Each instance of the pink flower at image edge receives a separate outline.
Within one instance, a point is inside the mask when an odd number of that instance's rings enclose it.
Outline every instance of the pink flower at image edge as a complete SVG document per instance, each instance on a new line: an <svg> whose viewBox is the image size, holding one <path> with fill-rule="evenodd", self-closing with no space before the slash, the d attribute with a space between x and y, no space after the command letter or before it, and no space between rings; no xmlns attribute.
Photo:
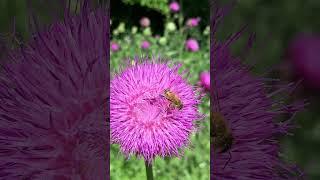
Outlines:
<svg viewBox="0 0 320 180"><path fill-rule="evenodd" d="M180 10L180 6L178 2L174 1L175 2L170 3L169 7L172 12L178 12Z"/></svg>
<svg viewBox="0 0 320 180"><path fill-rule="evenodd" d="M199 17L195 18L192 18L188 19L186 25L190 27L195 27L199 25L200 19Z"/></svg>
<svg viewBox="0 0 320 180"><path fill-rule="evenodd" d="M195 52L199 50L199 45L197 40L192 38L191 38L187 40L185 45L186 49L190 51Z"/></svg>
<svg viewBox="0 0 320 180"><path fill-rule="evenodd" d="M210 90L210 73L208 72L202 72L200 75L199 82L202 87L206 90Z"/></svg>
<svg viewBox="0 0 320 180"><path fill-rule="evenodd" d="M142 17L140 20L140 25L143 27L149 27L150 25L150 19L146 17Z"/></svg>
<svg viewBox="0 0 320 180"><path fill-rule="evenodd" d="M319 72L320 64L320 36L311 34L300 34L294 38L290 44L287 50L287 57L289 61L293 66L295 74L299 77L304 79L304 82L308 87L316 89L320 89L320 70Z"/></svg>
<svg viewBox="0 0 320 180"><path fill-rule="evenodd" d="M148 49L150 47L150 43L147 41L143 41L141 45L141 48L144 49Z"/></svg>
<svg viewBox="0 0 320 180"><path fill-rule="evenodd" d="M118 51L120 48L119 44L118 44L115 42L111 42L111 50L114 52Z"/></svg>

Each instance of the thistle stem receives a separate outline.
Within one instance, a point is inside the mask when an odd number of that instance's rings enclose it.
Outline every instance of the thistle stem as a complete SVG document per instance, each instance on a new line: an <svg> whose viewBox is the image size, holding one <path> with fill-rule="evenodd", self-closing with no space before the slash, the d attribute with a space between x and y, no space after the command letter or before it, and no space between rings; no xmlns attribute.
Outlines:
<svg viewBox="0 0 320 180"><path fill-rule="evenodd" d="M149 162L145 161L146 172L147 180L153 180L153 177L152 164L148 164L148 163Z"/></svg>

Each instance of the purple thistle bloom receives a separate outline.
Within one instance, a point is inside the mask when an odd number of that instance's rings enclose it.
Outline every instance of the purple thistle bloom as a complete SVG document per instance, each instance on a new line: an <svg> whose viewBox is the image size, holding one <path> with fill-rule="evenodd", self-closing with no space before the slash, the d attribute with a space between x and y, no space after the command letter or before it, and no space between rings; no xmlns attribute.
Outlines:
<svg viewBox="0 0 320 180"><path fill-rule="evenodd" d="M162 63L157 59L153 58L151 61L147 59L143 59L141 63L135 63L135 65L129 66L119 74L115 76L111 82L110 109L110 117L111 138L112 142L120 145L120 148L126 157L133 155L144 158L147 162L151 163L156 156L179 156L179 150L188 145L190 135L196 128L195 122L202 117L199 113L197 108L200 102L200 96L198 96L192 86L188 84L178 72L181 65L176 65L172 68L168 66L168 63ZM173 93L180 99L183 105L182 109L175 107L165 96L165 89L169 90ZM135 59L136 62L140 59Z"/></svg>
<svg viewBox="0 0 320 180"><path fill-rule="evenodd" d="M111 42L110 45L111 43L111 50L114 52L116 52L120 50L120 48L119 44L115 42Z"/></svg>
<svg viewBox="0 0 320 180"><path fill-rule="evenodd" d="M225 42L221 43L215 42L215 32L220 19L225 14L227 9L215 9L216 14L212 17L211 28L212 32L211 37L211 66L210 70L213 76L211 97L212 99L211 113L218 112L223 116L233 138L231 146L223 145L227 147L224 153L212 144L211 159L211 177L218 180L241 179L251 180L280 179L298 179L297 174L301 176L301 172L294 166L282 162L279 156L280 150L278 137L287 134L289 129L293 127L291 120L297 111L301 110L306 105L302 102L297 102L290 105L286 105L280 100L275 100L274 95L294 89L294 83L286 85L275 91L269 93L266 88L265 79L256 77L249 72L250 68L242 64L238 58L232 56L230 52L230 45L242 35L241 31L235 34ZM276 118L282 114L290 115L290 120L277 123ZM211 127L216 127L217 119L212 121ZM213 134L212 143L216 137L215 138ZM215 131L214 134L219 132Z"/></svg>
<svg viewBox="0 0 320 180"><path fill-rule="evenodd" d="M180 6L178 2L174 1L170 3L169 8L172 12L178 12L180 10Z"/></svg>
<svg viewBox="0 0 320 180"><path fill-rule="evenodd" d="M192 38L191 38L187 40L185 46L186 49L190 51L195 52L199 50L199 45L197 40Z"/></svg>
<svg viewBox="0 0 320 180"><path fill-rule="evenodd" d="M108 9L91 11L87 3L83 3L80 15L72 17L67 11L64 21L51 25L47 31L37 33L32 41L22 48L10 52L8 64L3 65L0 80L0 179L107 179L109 172L108 154L109 140L108 125L106 120L108 108L104 108L107 102L109 77L107 61L109 57L109 20Z"/></svg>
<svg viewBox="0 0 320 180"><path fill-rule="evenodd" d="M201 86L207 91L211 90L210 89L210 73L208 72L202 72L200 75L199 80L200 86Z"/></svg>
<svg viewBox="0 0 320 180"><path fill-rule="evenodd" d="M279 102L275 102L270 98L272 93L266 94L265 84L262 80L251 75L247 67L241 64L238 59L234 59L228 54L223 54L224 58L216 62L215 78L216 84L214 90L218 93L219 97L213 101L213 106L219 106L219 111L225 118L231 130L234 140L234 144L230 150L231 156L230 162L223 168L230 158L228 153L217 153L214 158L213 167L213 176L217 179L236 179L240 177L248 179L288 179L294 170L281 162L278 155L280 150L277 138L278 135L286 134L291 125L290 122L278 123L274 121L277 116L284 113L294 114L304 106L300 102L293 105L281 105L278 110L273 110L273 106L279 105ZM291 83L287 88L293 87Z"/></svg>
<svg viewBox="0 0 320 180"><path fill-rule="evenodd" d="M143 27L149 27L150 26L150 22L149 18L145 17L142 17L140 20L140 25Z"/></svg>
<svg viewBox="0 0 320 180"><path fill-rule="evenodd" d="M150 43L147 41L142 41L141 46L142 49L148 49L150 47Z"/></svg>
<svg viewBox="0 0 320 180"><path fill-rule="evenodd" d="M191 18L187 20L186 25L190 27L194 27L198 26L199 23L201 19L198 17L196 18Z"/></svg>
<svg viewBox="0 0 320 180"><path fill-rule="evenodd" d="M294 69L295 74L301 77L306 81L303 82L307 83L308 86L316 89L320 89L320 36L315 35L301 34L293 39L289 46L287 50L287 55L288 61L289 59L292 64Z"/></svg>

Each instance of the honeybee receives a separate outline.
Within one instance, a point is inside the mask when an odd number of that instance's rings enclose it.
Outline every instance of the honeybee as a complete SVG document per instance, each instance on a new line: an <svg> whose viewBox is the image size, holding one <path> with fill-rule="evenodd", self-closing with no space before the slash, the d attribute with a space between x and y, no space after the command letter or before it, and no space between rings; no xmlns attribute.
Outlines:
<svg viewBox="0 0 320 180"><path fill-rule="evenodd" d="M232 135L231 130L228 126L225 119L221 113L217 112L211 112L211 120L212 124L211 126L213 130L211 135L213 142L214 147L219 153L223 153L229 150L231 147L233 143L234 139Z"/></svg>
<svg viewBox="0 0 320 180"><path fill-rule="evenodd" d="M232 145L233 145L234 139L232 135L231 130L228 126L226 121L224 117L221 113L217 112L212 112L211 110L211 114L210 118L211 120L211 124L210 126L212 127L211 134L212 141L214 148L214 150L218 152L219 153L224 153L231 149ZM231 158L231 155L229 151L229 153L230 157L224 166L224 169L226 165L227 165Z"/></svg>
<svg viewBox="0 0 320 180"><path fill-rule="evenodd" d="M234 138L232 134L232 132L226 121L225 117L221 113L219 99L219 92L218 94L219 89L216 84L216 79L214 79L212 85L212 89L216 89L215 90L212 95L213 101L213 108L210 112L210 124L211 130L210 135L212 144L215 152L220 153L230 152L229 153L229 158L223 168L223 170L231 159L231 155L230 150L231 149L233 144L234 144ZM214 69L213 73L216 74L215 69ZM213 77L217 78L217 75Z"/></svg>
<svg viewBox="0 0 320 180"><path fill-rule="evenodd" d="M170 89L165 89L164 91L164 95L166 99L170 101L171 103L170 105L175 107L179 109L180 111L183 107L183 106L182 102L178 96L174 93L169 90Z"/></svg>

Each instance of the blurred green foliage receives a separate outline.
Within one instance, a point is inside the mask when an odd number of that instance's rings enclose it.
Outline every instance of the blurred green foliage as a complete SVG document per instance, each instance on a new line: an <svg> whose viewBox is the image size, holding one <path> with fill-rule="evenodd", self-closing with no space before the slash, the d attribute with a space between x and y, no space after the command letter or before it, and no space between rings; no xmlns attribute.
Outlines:
<svg viewBox="0 0 320 180"><path fill-rule="evenodd" d="M173 1L165 0L120 0L122 1L115 0L111 0L111 17L114 23L111 27L112 31L118 23L123 22L130 26L139 24L139 19L143 16L147 16L153 19L151 25L154 31L161 34L163 33L163 21L175 14L169 11L169 3ZM200 28L203 29L209 24L209 16L210 12L209 11L208 0L197 0L196 7L193 1L181 0L180 1L176 0L180 6L179 14L184 15L182 16L186 18L197 17L201 17ZM124 13L123 9L127 9Z"/></svg>
<svg viewBox="0 0 320 180"><path fill-rule="evenodd" d="M17 2L16 0L8 1L10 0L4 0L0 1L0 32L4 32L2 33L7 34L13 31L14 23L13 23L15 19L16 24L16 31L21 33L22 36L25 37L27 36L27 18L26 13L27 13L26 9L26 5L25 1L21 1Z"/></svg>
<svg viewBox="0 0 320 180"><path fill-rule="evenodd" d="M169 13L168 2L168 0L123 0L124 3L132 5L134 4L138 4L144 7L145 7L157 10L163 14L166 15Z"/></svg>

